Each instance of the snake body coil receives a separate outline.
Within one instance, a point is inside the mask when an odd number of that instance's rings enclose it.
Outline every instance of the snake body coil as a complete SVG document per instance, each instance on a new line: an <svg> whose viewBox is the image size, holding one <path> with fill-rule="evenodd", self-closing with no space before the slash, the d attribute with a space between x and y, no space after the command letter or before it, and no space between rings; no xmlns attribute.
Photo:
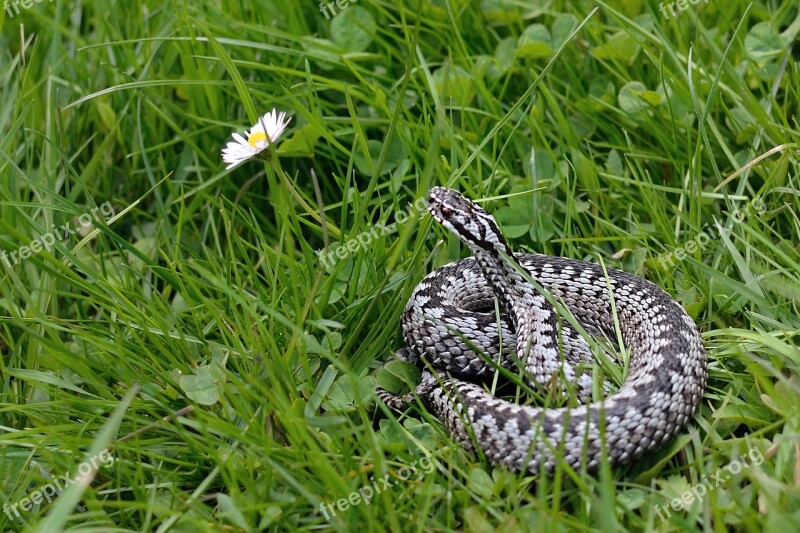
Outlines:
<svg viewBox="0 0 800 533"><path fill-rule="evenodd" d="M404 359L429 363L415 392L468 450L481 449L492 464L502 464L517 470L552 471L560 460L576 469L582 464L594 472L605 455L612 465L627 462L666 443L687 424L701 400L707 377L705 352L698 330L691 318L667 293L648 281L626 273L577 260L533 254L512 254L491 215L456 191L436 187L430 192L428 208L435 219L466 242L475 256L442 267L425 277L414 291L403 314L402 327L407 347L397 354ZM510 261L514 261L567 308L590 335L615 339L619 333L630 354L629 374L618 390L606 398L591 403L593 379L581 367L592 364L592 355L586 340L568 326L558 327L556 311L534 287L525 280ZM463 380L488 376L497 369L492 359L509 370L521 363L534 389L564 392L572 387L582 404L572 407L549 408L518 405L492 396L480 386ZM379 396L391 407L402 410L414 396L398 397L379 389ZM496 297L502 312L499 324L493 306Z"/></svg>

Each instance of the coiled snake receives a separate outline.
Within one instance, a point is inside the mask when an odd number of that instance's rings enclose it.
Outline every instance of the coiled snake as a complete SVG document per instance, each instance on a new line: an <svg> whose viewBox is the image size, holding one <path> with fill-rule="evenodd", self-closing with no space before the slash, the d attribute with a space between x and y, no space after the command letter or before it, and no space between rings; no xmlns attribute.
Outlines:
<svg viewBox="0 0 800 533"><path fill-rule="evenodd" d="M705 351L696 324L668 294L650 282L627 273L578 260L534 254L513 254L491 215L456 191L437 187L431 190L427 207L432 217L467 244L475 256L446 265L425 277L415 289L402 315L402 331L407 344L397 357L424 365L422 380L413 393L401 397L379 388L378 395L388 406L401 411L417 395L464 447L474 453L479 446L490 462L533 473L552 472L558 462L595 472L604 456L613 465L628 462L665 444L687 424L701 400L707 377ZM621 338L630 355L628 376L616 392L603 399L591 402L594 379L584 368L593 366L593 355L586 340L567 324L562 326L555 308L516 269L520 267L565 306L592 337ZM494 397L481 386L463 380L490 376L499 364L510 370L522 365L533 389L563 396L570 389L582 404L553 408L519 405ZM494 308L494 297L499 302L501 313L499 323ZM609 390L608 382L597 388Z"/></svg>

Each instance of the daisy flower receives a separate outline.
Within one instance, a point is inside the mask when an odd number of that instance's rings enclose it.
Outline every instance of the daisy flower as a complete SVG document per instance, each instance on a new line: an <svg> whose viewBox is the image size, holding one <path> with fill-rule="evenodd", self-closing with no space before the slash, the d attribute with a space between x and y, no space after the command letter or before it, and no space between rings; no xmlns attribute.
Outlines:
<svg viewBox="0 0 800 533"><path fill-rule="evenodd" d="M236 142L228 142L227 146L222 150L221 154L224 162L228 164L226 170L254 157L265 159L266 153L262 154L266 149L280 137L291 120L291 117L287 117L285 112L278 112L274 109L259 118L259 122L252 127L250 131L246 133L247 139L234 131L233 136Z"/></svg>

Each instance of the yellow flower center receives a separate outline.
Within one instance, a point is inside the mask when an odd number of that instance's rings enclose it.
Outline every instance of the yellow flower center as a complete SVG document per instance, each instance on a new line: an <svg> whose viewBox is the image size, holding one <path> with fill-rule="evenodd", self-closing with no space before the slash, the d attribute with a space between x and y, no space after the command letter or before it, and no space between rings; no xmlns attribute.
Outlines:
<svg viewBox="0 0 800 533"><path fill-rule="evenodd" d="M248 143L250 145L254 148L257 148L257 143L262 141L266 141L268 140L267 136L265 132L256 132L249 136Z"/></svg>

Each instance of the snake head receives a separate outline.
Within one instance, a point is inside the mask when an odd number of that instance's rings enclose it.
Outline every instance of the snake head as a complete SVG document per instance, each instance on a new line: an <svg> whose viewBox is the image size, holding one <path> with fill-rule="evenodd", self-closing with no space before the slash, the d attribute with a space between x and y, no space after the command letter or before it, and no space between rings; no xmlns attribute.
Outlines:
<svg viewBox="0 0 800 533"><path fill-rule="evenodd" d="M511 251L504 239L493 217L477 204L465 197L458 191L441 187L433 187L430 191L428 201L428 210L435 220L457 236L474 250L486 251L501 250L511 255Z"/></svg>

